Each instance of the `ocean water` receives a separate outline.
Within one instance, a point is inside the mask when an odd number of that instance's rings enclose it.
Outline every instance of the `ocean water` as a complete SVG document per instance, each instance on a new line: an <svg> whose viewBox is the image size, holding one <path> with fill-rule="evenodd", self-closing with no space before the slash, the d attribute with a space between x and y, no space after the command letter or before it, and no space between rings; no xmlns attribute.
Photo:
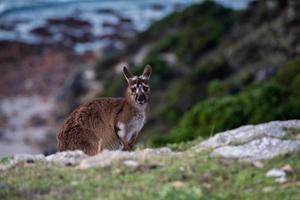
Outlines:
<svg viewBox="0 0 300 200"><path fill-rule="evenodd" d="M117 24L118 16L96 11L103 10L112 10L124 17L131 19L133 26L136 31L144 31L152 22L160 19L177 9L181 9L189 5L201 2L201 0L115 0L0 0L0 40L15 40L30 43L35 43L48 42L45 38L32 34L32 30L38 27L45 27L48 19L61 19L69 17L73 17L87 21L91 24L91 31L94 36L99 38L103 35L111 33L112 31L111 27L103 27L103 23ZM237 9L241 9L246 7L249 0L214 0L224 5ZM93 48L98 43L103 45L103 40L101 41L85 42L76 44L76 49L79 51L83 51L86 49ZM61 41L62 36L57 30L50 30L54 35L49 42ZM68 32L76 32L76 30L65 30Z"/></svg>

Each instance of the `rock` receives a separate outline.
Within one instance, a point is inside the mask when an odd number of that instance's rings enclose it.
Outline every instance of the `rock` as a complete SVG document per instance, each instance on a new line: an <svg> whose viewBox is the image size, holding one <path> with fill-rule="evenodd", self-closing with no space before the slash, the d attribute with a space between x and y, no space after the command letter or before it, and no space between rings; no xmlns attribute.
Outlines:
<svg viewBox="0 0 300 200"><path fill-rule="evenodd" d="M289 120L287 121L275 121L261 124L257 125L248 125L244 126L231 130L220 133L214 136L209 139L204 141L195 147L194 148L198 151L217 148L218 147L234 144L234 145L243 144L259 138L265 137L284 138L287 134L286 129L291 128L300 128L300 120Z"/></svg>
<svg viewBox="0 0 300 200"><path fill-rule="evenodd" d="M269 170L266 174L266 177L273 177L277 178L275 180L275 182L280 183L282 183L286 182L286 174L283 170L274 168L274 169Z"/></svg>
<svg viewBox="0 0 300 200"><path fill-rule="evenodd" d="M219 156L229 158L243 159L247 159L251 161L275 158L276 156L286 154L292 152L300 151L300 141L296 140L282 140L289 135L291 129L300 129L300 120L289 120L287 121L276 121L255 125L250 125L244 126L231 130L219 133L212 137L202 142L194 147L193 148L196 152L205 151L211 151L211 156Z"/></svg>
<svg viewBox="0 0 300 200"><path fill-rule="evenodd" d="M55 154L47 156L46 159L47 161L55 163L62 166L73 166L77 165L84 159L88 157L89 156L83 153L83 152L79 150L74 150L76 151L69 151L59 152Z"/></svg>
<svg viewBox="0 0 300 200"><path fill-rule="evenodd" d="M0 164L0 171L4 171L7 170L13 166L14 165L10 163L8 164Z"/></svg>
<svg viewBox="0 0 300 200"><path fill-rule="evenodd" d="M51 37L52 35L52 34L48 28L49 27L45 27L41 26L42 27L37 27L31 30L31 33L42 37Z"/></svg>
<svg viewBox="0 0 300 200"><path fill-rule="evenodd" d="M85 159L80 162L79 167L81 169L86 169L96 167L105 167L118 162L122 161L127 160L131 160L129 165L137 165L132 162L133 161L138 161L151 160L156 157L164 156L169 155L173 155L174 153L168 148L162 148L158 149L149 149L137 150L133 152L121 151L114 151L104 150L100 153L94 156Z"/></svg>
<svg viewBox="0 0 300 200"><path fill-rule="evenodd" d="M5 23L7 24L0 24L0 29L6 31L13 31L15 28L15 24L9 23Z"/></svg>
<svg viewBox="0 0 300 200"><path fill-rule="evenodd" d="M287 164L285 165L280 169L287 173L293 173L294 171L294 170L291 165Z"/></svg>
<svg viewBox="0 0 300 200"><path fill-rule="evenodd" d="M186 184L184 182L180 181L175 181L170 184L176 188L181 188L185 186Z"/></svg>
<svg viewBox="0 0 300 200"><path fill-rule="evenodd" d="M269 170L266 174L267 177L277 177L278 178L279 177L286 176L286 174L283 170L274 168L274 169Z"/></svg>
<svg viewBox="0 0 300 200"><path fill-rule="evenodd" d="M126 160L122 163L124 163L124 165L130 168L135 169L139 167L139 163L137 161L131 160Z"/></svg>
<svg viewBox="0 0 300 200"><path fill-rule="evenodd" d="M116 15L116 16L120 13L116 13L118 12L114 10L109 8L100 8L96 10L97 13L104 14Z"/></svg>
<svg viewBox="0 0 300 200"><path fill-rule="evenodd" d="M17 154L13 155L13 163L24 162L32 163L38 161L46 161L46 159L44 155L42 154L30 155L32 154Z"/></svg>
<svg viewBox="0 0 300 200"><path fill-rule="evenodd" d="M150 8L156 11L159 11L164 9L166 7L162 4L158 3L152 3L150 6Z"/></svg>
<svg viewBox="0 0 300 200"><path fill-rule="evenodd" d="M46 114L42 113L37 113L32 116L30 118L28 122L28 126L35 127L45 126L47 124L48 116Z"/></svg>
<svg viewBox="0 0 300 200"><path fill-rule="evenodd" d="M68 18L61 19L57 18L49 19L47 21L47 25L50 26L55 26L60 25L67 26L73 28L84 28L89 27L91 26L90 22L73 17L66 17Z"/></svg>
<svg viewBox="0 0 300 200"><path fill-rule="evenodd" d="M268 187L264 187L262 190L262 192L267 193L274 191L274 187L270 186L266 186Z"/></svg>
<svg viewBox="0 0 300 200"><path fill-rule="evenodd" d="M300 151L300 141L282 140L277 139L273 138L266 137L259 139L258 139L242 145L236 146L227 146L218 148L212 151L211 155L214 156L220 156L228 158L244 159L259 160L266 159L270 159L276 157L276 156L286 154L290 152Z"/></svg>
<svg viewBox="0 0 300 200"><path fill-rule="evenodd" d="M254 161L253 163L252 161L253 166L255 166L255 167L260 169L264 167L262 166L264 166L262 162L258 161Z"/></svg>
<svg viewBox="0 0 300 200"><path fill-rule="evenodd" d="M281 176L283 177L279 177L275 179L275 182L280 183L285 183L287 181L286 176Z"/></svg>
<svg viewBox="0 0 300 200"><path fill-rule="evenodd" d="M296 135L295 138L296 140L300 140L300 133Z"/></svg>

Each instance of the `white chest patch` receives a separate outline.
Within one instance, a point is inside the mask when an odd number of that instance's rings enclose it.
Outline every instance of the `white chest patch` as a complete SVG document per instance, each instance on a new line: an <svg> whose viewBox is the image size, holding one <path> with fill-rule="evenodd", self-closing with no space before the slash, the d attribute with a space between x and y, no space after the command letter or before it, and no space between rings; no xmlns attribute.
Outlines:
<svg viewBox="0 0 300 200"><path fill-rule="evenodd" d="M119 121L117 125L119 130L118 133L119 137L123 138L121 139L126 139L126 140L128 143L132 141L133 138L137 136L137 135L143 127L146 119L145 112L141 112L134 116L132 118L129 122L130 123L125 124Z"/></svg>

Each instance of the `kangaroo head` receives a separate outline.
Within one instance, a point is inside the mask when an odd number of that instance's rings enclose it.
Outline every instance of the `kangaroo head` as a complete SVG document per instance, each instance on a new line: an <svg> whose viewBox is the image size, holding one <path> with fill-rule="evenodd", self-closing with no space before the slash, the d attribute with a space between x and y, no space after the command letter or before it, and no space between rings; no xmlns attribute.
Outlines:
<svg viewBox="0 0 300 200"><path fill-rule="evenodd" d="M145 67L142 75L138 76L133 75L125 66L123 69L123 73L126 79L128 84L127 91L127 98L129 98L131 102L138 106L141 106L149 102L150 96L150 89L149 80L152 70L150 65L146 65Z"/></svg>

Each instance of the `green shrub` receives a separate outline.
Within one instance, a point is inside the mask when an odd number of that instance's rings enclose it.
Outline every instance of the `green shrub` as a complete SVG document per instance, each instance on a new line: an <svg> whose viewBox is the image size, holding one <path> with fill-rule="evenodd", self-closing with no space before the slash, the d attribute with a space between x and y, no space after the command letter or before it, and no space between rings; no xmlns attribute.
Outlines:
<svg viewBox="0 0 300 200"><path fill-rule="evenodd" d="M296 74L298 75L293 79L292 86L292 90L294 95L300 97L300 74Z"/></svg>
<svg viewBox="0 0 300 200"><path fill-rule="evenodd" d="M296 118L300 117L300 104L290 98L287 98L290 94L288 90L275 83L270 83L257 86L254 86L243 92L237 95L230 95L217 99L209 99L199 103L190 111L185 114L177 127L172 130L171 133L163 138L156 139L155 144L180 142L190 140L200 136L207 136L246 124L254 124L274 120Z"/></svg>
<svg viewBox="0 0 300 200"><path fill-rule="evenodd" d="M176 33L172 32L173 33L170 33L165 36L156 43L152 51L156 53L159 53L171 51L176 48L178 41L178 35L176 31Z"/></svg>
<svg viewBox="0 0 300 200"><path fill-rule="evenodd" d="M167 101L174 107L176 107L183 112L198 101L204 99L206 96L206 89L208 82L212 79L221 79L225 78L230 75L232 71L227 62L223 61L215 63L208 63L200 66L194 69L189 73L181 79L173 83L170 87L167 93Z"/></svg>
<svg viewBox="0 0 300 200"><path fill-rule="evenodd" d="M176 12L153 24L145 34L153 41L159 39L155 45L153 51L157 53L169 51L174 52L180 61L189 64L196 63L202 54L216 46L222 34L226 32L231 24L233 17L233 11L222 6L212 1L206 1L200 4L189 6L181 12Z"/></svg>
<svg viewBox="0 0 300 200"><path fill-rule="evenodd" d="M275 77L275 80L281 84L288 86L291 86L292 82L293 82L294 78L300 74L300 56L294 59L290 60L287 64L279 69Z"/></svg>
<svg viewBox="0 0 300 200"><path fill-rule="evenodd" d="M172 130L170 134L154 139L154 144L159 145L167 143L181 142L193 139L199 136L208 136L217 132L223 131L237 127L246 124L255 124L275 120L283 120L296 118L300 118L300 103L299 99L300 89L300 56L289 61L286 65L279 69L273 80L257 85L251 85L244 91L236 95L225 95L230 92L232 86L225 84L229 81L215 80L211 81L206 88L208 96L215 96L220 98L211 98L197 104L181 118L178 126ZM180 84L178 91L174 90L172 94L174 99L183 104L186 100L185 88L189 87L187 83L191 83L193 79L190 76L184 84ZM211 73L203 73L207 78L206 82L214 77L209 75ZM202 91L198 86L198 90L195 89L193 93L199 95ZM175 117L173 113L165 111L171 119ZM177 119L181 117L177 114ZM216 73L218 68L216 67Z"/></svg>

